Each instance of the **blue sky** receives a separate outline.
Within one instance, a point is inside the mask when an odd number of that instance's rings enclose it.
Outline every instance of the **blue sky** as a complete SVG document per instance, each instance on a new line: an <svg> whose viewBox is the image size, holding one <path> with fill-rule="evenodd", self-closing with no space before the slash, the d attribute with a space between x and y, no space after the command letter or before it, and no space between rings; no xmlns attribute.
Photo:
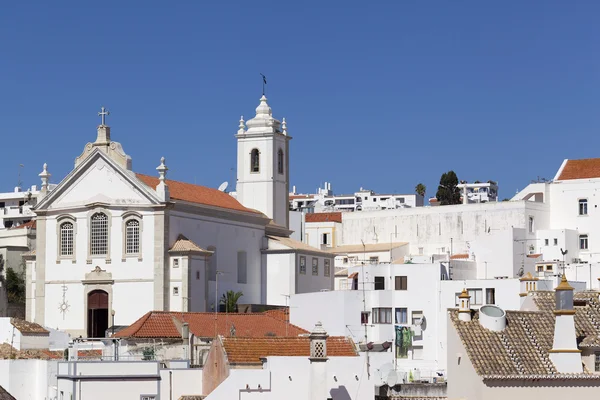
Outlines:
<svg viewBox="0 0 600 400"><path fill-rule="evenodd" d="M224 180L232 181L236 150L235 135L240 115L252 117L261 93L260 72L268 77L267 96L277 118L286 117L291 136L291 183L303 192L311 192L324 181L330 181L336 193L351 192L362 186L381 192L412 192L419 181L427 185L429 195L434 195L441 174L453 168L461 180L499 180L501 197L509 197L537 176L551 178L564 158L600 157L600 51L599 1L428 2L418 1L360 2L349 1L257 2L142 1L62 2L4 2L0 9L0 124L3 154L0 164L0 191L10 191L17 181L18 165L22 163L24 185L38 184L42 164L46 161L56 183L72 169L74 159L95 136L100 105L112 111L108 119L113 138L132 156L134 171L153 174L161 156L166 156L171 178L216 187Z"/></svg>

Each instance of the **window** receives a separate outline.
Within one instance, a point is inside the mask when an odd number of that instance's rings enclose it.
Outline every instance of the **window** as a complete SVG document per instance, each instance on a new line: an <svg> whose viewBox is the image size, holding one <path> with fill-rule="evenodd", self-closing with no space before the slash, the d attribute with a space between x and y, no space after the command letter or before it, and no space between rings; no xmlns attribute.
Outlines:
<svg viewBox="0 0 600 400"><path fill-rule="evenodd" d="M471 298L470 297L471 304L476 305L483 305L482 300L483 302L482 295L482 289L468 289L468 294L469 294Z"/></svg>
<svg viewBox="0 0 600 400"><path fill-rule="evenodd" d="M373 308L373 315L372 319L374 324L391 324L392 322L392 308Z"/></svg>
<svg viewBox="0 0 600 400"><path fill-rule="evenodd" d="M343 264L347 264L348 262L348 258L346 257L344 258L343 259Z"/></svg>
<svg viewBox="0 0 600 400"><path fill-rule="evenodd" d="M178 296L179 294L179 287L175 286L174 288L173 286L173 294L174 296Z"/></svg>
<svg viewBox="0 0 600 400"><path fill-rule="evenodd" d="M588 205L587 199L579 199L579 215L587 215L588 213L588 209L587 211Z"/></svg>
<svg viewBox="0 0 600 400"><path fill-rule="evenodd" d="M377 264L379 261L379 257L377 256L371 256L369 259L370 264Z"/></svg>
<svg viewBox="0 0 600 400"><path fill-rule="evenodd" d="M140 222L135 219L131 219L126 222L126 254L139 254L140 250Z"/></svg>
<svg viewBox="0 0 600 400"><path fill-rule="evenodd" d="M331 260L329 259L325 259L324 262L324 276L329 277L331 276L330 266Z"/></svg>
<svg viewBox="0 0 600 400"><path fill-rule="evenodd" d="M250 171L254 173L258 173L260 169L260 154L258 149L253 149L251 152L251 160Z"/></svg>
<svg viewBox="0 0 600 400"><path fill-rule="evenodd" d="M423 247L419 247L418 250L418 255L421 255L421 257L424 253L424 249Z"/></svg>
<svg viewBox="0 0 600 400"><path fill-rule="evenodd" d="M318 275L318 268L319 262L318 258L312 258L312 275Z"/></svg>
<svg viewBox="0 0 600 400"><path fill-rule="evenodd" d="M557 246L558 244L558 239L556 238L554 238L554 246Z"/></svg>
<svg viewBox="0 0 600 400"><path fill-rule="evenodd" d="M595 370L596 372L600 372L600 352L596 352L595 355Z"/></svg>
<svg viewBox="0 0 600 400"><path fill-rule="evenodd" d="M384 290L385 288L385 277L377 276L375 277L374 278L374 289L377 290Z"/></svg>
<svg viewBox="0 0 600 400"><path fill-rule="evenodd" d="M60 226L60 256L73 256L73 249L74 227L72 222L63 222Z"/></svg>
<svg viewBox="0 0 600 400"><path fill-rule="evenodd" d="M495 304L495 288L487 288L486 291L486 304Z"/></svg>
<svg viewBox="0 0 600 400"><path fill-rule="evenodd" d="M583 250L587 250L588 248L588 235L586 234L584 235L580 235L579 237L580 249Z"/></svg>
<svg viewBox="0 0 600 400"><path fill-rule="evenodd" d="M398 324L407 324L408 322L408 317L407 308L396 308L395 311L395 323Z"/></svg>
<svg viewBox="0 0 600 400"><path fill-rule="evenodd" d="M196 271L196 279L199 280L200 280L200 271Z"/></svg>
<svg viewBox="0 0 600 400"><path fill-rule="evenodd" d="M395 279L395 290L407 290L407 276L396 276Z"/></svg>
<svg viewBox="0 0 600 400"><path fill-rule="evenodd" d="M174 259L173 260L173 268L178 268L179 266L179 260L180 259L176 258Z"/></svg>
<svg viewBox="0 0 600 400"><path fill-rule="evenodd" d="M300 256L300 260L299 271L300 274L306 274L306 257L304 256Z"/></svg>
<svg viewBox="0 0 600 400"><path fill-rule="evenodd" d="M534 232L534 227L535 229L534 222L534 218L533 216L529 216L529 232L532 233Z"/></svg>
<svg viewBox="0 0 600 400"><path fill-rule="evenodd" d="M237 282L241 284L246 284L247 282L247 253L244 251L239 251L237 254L237 273L238 275Z"/></svg>
<svg viewBox="0 0 600 400"><path fill-rule="evenodd" d="M415 360L422 360L424 359L424 355L423 346L414 346L412 349L412 359Z"/></svg>
<svg viewBox="0 0 600 400"><path fill-rule="evenodd" d="M545 239L544 242L545 242L545 246L548 246L549 244L549 239Z"/></svg>
<svg viewBox="0 0 600 400"><path fill-rule="evenodd" d="M156 396L152 395L141 395L140 398L140 400L156 400Z"/></svg>
<svg viewBox="0 0 600 400"><path fill-rule="evenodd" d="M91 217L90 234L90 255L107 255L108 251L108 218L106 214L102 213L96 213Z"/></svg>
<svg viewBox="0 0 600 400"><path fill-rule="evenodd" d="M283 174L284 172L284 154L282 149L279 149L278 152L278 172L279 174Z"/></svg>
<svg viewBox="0 0 600 400"><path fill-rule="evenodd" d="M323 244L327 245L328 243L328 233L324 233L322 236L322 244Z"/></svg>
<svg viewBox="0 0 600 400"><path fill-rule="evenodd" d="M369 322L369 312L361 312L361 324L368 324Z"/></svg>
<svg viewBox="0 0 600 400"><path fill-rule="evenodd" d="M537 272L543 272L544 268L543 265L538 265L537 268Z"/></svg>
<svg viewBox="0 0 600 400"><path fill-rule="evenodd" d="M548 264L550 265L546 265L546 271L552 271L553 269L553 268L552 264Z"/></svg>
<svg viewBox="0 0 600 400"><path fill-rule="evenodd" d="M215 246L208 246L207 250L212 252L212 254L210 257L208 262L209 266L208 270L209 276L209 280L212 281L216 281L217 263L217 250Z"/></svg>

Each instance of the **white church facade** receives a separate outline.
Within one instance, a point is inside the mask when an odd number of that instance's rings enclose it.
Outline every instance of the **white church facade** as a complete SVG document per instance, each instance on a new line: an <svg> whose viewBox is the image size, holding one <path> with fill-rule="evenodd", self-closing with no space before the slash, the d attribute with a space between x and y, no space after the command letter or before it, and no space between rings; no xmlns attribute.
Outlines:
<svg viewBox="0 0 600 400"><path fill-rule="evenodd" d="M213 311L224 292L231 290L244 292L240 303L282 305L291 294L333 289L333 255L290 239L287 212L289 138L285 126L271 116L271 109L263 95L255 118L247 122L247 131L242 121L238 134L238 176L237 199L220 190L166 179L168 167L162 158L155 177L133 173L131 160L119 143L112 140L103 112L96 141L88 144L75 162L75 167L52 192L48 190L50 175L45 164L41 175L42 185L35 211L37 215L37 244L35 254L27 257L27 293L26 318L48 327L64 330L76 336L102 337L110 325L128 325L150 310L181 311Z"/></svg>

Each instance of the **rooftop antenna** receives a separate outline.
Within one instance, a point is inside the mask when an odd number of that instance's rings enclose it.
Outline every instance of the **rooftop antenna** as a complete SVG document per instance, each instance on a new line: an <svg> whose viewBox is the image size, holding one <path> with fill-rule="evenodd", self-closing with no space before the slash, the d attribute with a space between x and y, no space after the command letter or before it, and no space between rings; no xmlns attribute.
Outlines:
<svg viewBox="0 0 600 400"><path fill-rule="evenodd" d="M564 249L560 248L561 253L563 256L563 263L562 267L563 271L563 276L565 275L566 263L565 259L567 258L565 257L568 252L568 250L567 249L563 250Z"/></svg>
<svg viewBox="0 0 600 400"><path fill-rule="evenodd" d="M22 187L21 174L22 168L24 168L24 164L19 164L18 174L18 178L17 187L20 188Z"/></svg>

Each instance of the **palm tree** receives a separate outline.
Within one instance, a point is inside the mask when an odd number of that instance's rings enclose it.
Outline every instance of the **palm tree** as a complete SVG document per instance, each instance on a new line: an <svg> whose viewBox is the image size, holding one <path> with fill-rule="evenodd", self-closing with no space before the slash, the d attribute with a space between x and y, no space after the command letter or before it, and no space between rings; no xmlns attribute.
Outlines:
<svg viewBox="0 0 600 400"><path fill-rule="evenodd" d="M225 312L237 312L237 303L239 299L243 296L243 292L235 292L230 290L223 294L219 304L225 304Z"/></svg>
<svg viewBox="0 0 600 400"><path fill-rule="evenodd" d="M425 196L426 191L426 187L424 184L420 183L416 185L415 189L416 193L422 196Z"/></svg>

